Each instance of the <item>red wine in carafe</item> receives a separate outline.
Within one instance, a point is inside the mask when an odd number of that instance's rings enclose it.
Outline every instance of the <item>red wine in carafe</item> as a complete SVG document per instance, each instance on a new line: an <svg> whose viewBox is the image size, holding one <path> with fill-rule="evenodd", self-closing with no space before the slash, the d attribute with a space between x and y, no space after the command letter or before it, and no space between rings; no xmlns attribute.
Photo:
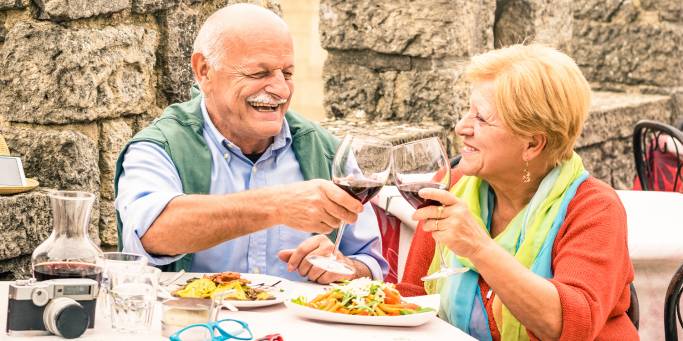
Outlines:
<svg viewBox="0 0 683 341"><path fill-rule="evenodd" d="M352 196L359 201L364 204L377 194L381 189L383 187L383 183L375 181L367 180L351 180L343 178L344 179L334 179L335 184L341 188Z"/></svg>
<svg viewBox="0 0 683 341"><path fill-rule="evenodd" d="M40 281L62 278L88 278L100 282L102 275L102 268L94 264L77 262L48 262L46 263L41 263L34 266L33 270L35 278Z"/></svg>
<svg viewBox="0 0 683 341"><path fill-rule="evenodd" d="M419 196L418 193L422 188L434 188L443 189L447 188L443 184L431 182L418 182L416 183L401 184L397 186L397 187L402 196L405 198L407 202L411 204L414 208L418 209L424 207L434 205L442 205L437 201L429 199L425 199Z"/></svg>

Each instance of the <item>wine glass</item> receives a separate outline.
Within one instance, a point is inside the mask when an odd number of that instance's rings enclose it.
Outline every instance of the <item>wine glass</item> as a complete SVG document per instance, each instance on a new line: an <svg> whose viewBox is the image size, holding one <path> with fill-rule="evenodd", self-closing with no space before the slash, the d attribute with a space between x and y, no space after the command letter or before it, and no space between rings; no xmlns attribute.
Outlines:
<svg viewBox="0 0 683 341"><path fill-rule="evenodd" d="M388 142L374 137L346 135L335 154L332 167L332 179L334 183L363 204L367 202L378 193L388 178L390 171L392 145ZM335 242L335 249L330 256L310 255L305 258L313 265L329 272L347 275L353 274L355 269L337 260L336 256L346 224L343 220L340 224Z"/></svg>
<svg viewBox="0 0 683 341"><path fill-rule="evenodd" d="M423 188L435 188L447 190L451 187L450 165L443 146L438 138L433 137L407 143L397 146L393 150L393 171L396 185L401 195L416 209L428 206L437 206L442 204L436 201L419 197L418 192ZM423 277L420 280L427 281L465 272L468 268L449 267L445 260L443 252L439 252L441 263L439 271Z"/></svg>

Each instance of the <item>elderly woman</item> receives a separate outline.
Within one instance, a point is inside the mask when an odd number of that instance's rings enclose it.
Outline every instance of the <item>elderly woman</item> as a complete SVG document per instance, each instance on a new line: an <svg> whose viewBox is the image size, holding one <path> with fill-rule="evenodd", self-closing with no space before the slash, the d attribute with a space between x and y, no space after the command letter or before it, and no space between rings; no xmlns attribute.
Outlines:
<svg viewBox="0 0 683 341"><path fill-rule="evenodd" d="M419 194L442 204L418 209L412 218L422 221L412 244L402 283L398 286L404 295L439 292L441 296L440 317L481 340L555 339L576 340L608 339L613 340L638 340L637 331L626 314L630 301L629 283L633 280L633 269L628 255L625 211L614 190L608 185L588 175L580 157L572 150L589 110L590 88L574 60L557 50L539 45L515 45L474 57L466 72L466 78L472 83L471 108L454 129L461 139L462 159L454 171L451 191L424 188ZM436 252L443 252L451 266L470 268L467 272L423 284L419 277L440 269L439 255L433 251L436 240Z"/></svg>

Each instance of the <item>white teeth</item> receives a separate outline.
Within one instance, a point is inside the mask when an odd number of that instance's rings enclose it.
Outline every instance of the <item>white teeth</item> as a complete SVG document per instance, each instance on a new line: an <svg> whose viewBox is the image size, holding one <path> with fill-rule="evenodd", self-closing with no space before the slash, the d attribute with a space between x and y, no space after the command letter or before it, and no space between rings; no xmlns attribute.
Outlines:
<svg viewBox="0 0 683 341"><path fill-rule="evenodd" d="M477 150L473 148L468 146L464 146L463 151L469 152L473 152Z"/></svg>

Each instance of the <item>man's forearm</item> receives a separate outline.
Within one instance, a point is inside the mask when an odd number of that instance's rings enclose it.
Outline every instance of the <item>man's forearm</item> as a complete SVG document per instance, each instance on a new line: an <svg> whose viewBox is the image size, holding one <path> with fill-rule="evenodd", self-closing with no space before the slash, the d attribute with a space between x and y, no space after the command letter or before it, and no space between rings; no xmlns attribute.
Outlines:
<svg viewBox="0 0 683 341"><path fill-rule="evenodd" d="M356 259L351 259L353 263L353 265L356 271L354 275L355 278L359 278L364 277L373 278L373 275L371 271L367 265L361 261L360 261Z"/></svg>
<svg viewBox="0 0 683 341"><path fill-rule="evenodd" d="M249 191L225 195L190 195L180 196L172 199L143 236L141 241L146 251L151 254L162 255L175 255L194 252L206 249L216 245L224 241L236 238L276 224L272 219L275 215L273 205L262 190Z"/></svg>

